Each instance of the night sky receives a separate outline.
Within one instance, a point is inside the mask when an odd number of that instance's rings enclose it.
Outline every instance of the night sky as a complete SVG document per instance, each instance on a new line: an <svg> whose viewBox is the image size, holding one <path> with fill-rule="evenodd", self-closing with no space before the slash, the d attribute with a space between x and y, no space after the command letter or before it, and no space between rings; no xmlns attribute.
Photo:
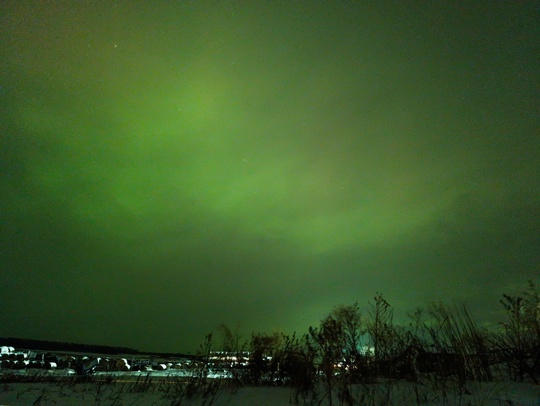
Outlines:
<svg viewBox="0 0 540 406"><path fill-rule="evenodd" d="M194 352L206 334L224 323L248 336L253 331L305 332L338 305L358 302L363 310L378 290L396 309L396 320L433 300L466 304L482 324L498 319L501 293L519 293L529 280L540 281L540 2L484 1L45 1L5 0L0 3L0 336L127 346L149 351Z"/></svg>

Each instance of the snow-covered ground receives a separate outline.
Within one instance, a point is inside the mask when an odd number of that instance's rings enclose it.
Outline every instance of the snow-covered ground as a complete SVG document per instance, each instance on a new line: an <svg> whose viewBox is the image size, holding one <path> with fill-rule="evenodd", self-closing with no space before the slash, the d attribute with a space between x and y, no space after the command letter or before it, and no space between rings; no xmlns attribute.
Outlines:
<svg viewBox="0 0 540 406"><path fill-rule="evenodd" d="M290 405L295 398L294 389L279 387L245 387L237 388L223 387L205 398L197 397L187 400L174 395L174 390L167 390L167 385L174 385L179 383L160 383L155 382L147 386L136 384L137 380L133 375L116 376L116 383L97 382L70 384L68 380L54 383L14 383L0 384L0 405L164 405L179 404L184 405L246 406L261 405L273 406ZM540 386L531 383L499 382L482 383L468 382L467 387L471 394L461 394L452 385L436 389L429 383L417 385L409 382L381 381L374 385L354 385L351 391L357 405L493 405L540 406ZM311 404L312 398L299 396L296 400L301 404ZM323 388L317 392L316 400L322 400L321 406L329 403L323 398ZM334 404L339 405L336 392L334 396Z"/></svg>

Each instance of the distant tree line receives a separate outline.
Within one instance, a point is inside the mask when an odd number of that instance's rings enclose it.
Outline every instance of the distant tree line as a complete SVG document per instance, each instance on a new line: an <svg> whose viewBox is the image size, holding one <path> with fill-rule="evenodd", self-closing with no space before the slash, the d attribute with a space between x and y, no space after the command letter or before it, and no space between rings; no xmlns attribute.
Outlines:
<svg viewBox="0 0 540 406"><path fill-rule="evenodd" d="M60 352L64 351L68 352L87 353L106 354L110 355L125 354L139 354L138 350L132 348L85 344L31 339L24 338L0 337L0 343L4 346L11 346L17 349L24 349L40 351L55 352Z"/></svg>
<svg viewBox="0 0 540 406"><path fill-rule="evenodd" d="M13 347L18 350L31 350L45 352L71 352L85 354L121 355L139 355L152 356L164 358L185 358L190 359L196 356L182 353L156 352L148 352L126 347L109 346L101 345L63 342L55 341L8 337L0 337L0 345Z"/></svg>

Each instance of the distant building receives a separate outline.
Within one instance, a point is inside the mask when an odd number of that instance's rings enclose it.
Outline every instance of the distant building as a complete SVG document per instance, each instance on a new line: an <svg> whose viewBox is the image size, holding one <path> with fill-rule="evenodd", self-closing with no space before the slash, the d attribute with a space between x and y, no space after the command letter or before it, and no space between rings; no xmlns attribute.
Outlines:
<svg viewBox="0 0 540 406"><path fill-rule="evenodd" d="M8 346L1 346L0 349L1 349L0 354L5 354L10 355L8 354L13 354L15 350L14 347Z"/></svg>
<svg viewBox="0 0 540 406"><path fill-rule="evenodd" d="M222 351L211 351L208 358L209 364L211 366L234 367L243 366L247 366L248 364L250 353L247 351L232 352Z"/></svg>

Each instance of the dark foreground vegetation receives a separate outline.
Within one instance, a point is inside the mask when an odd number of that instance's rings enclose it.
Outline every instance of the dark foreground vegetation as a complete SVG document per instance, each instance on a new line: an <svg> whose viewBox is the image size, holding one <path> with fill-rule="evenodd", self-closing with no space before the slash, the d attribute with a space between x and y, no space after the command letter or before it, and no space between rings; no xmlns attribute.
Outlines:
<svg viewBox="0 0 540 406"><path fill-rule="evenodd" d="M510 380L538 384L540 375L540 295L532 280L522 296L503 295L500 303L506 316L493 331L479 327L465 306L451 309L441 303L431 303L426 310L419 308L411 316L408 325L394 324L392 306L377 292L366 315L362 312L357 304L338 306L315 327L310 327L308 332L301 336L278 334L254 333L249 341L242 342L238 335L225 326L221 326L224 354L229 355L209 364L215 368L223 367L231 371L231 377L240 384L259 385L290 385L294 390L293 403L318 403L325 398L330 406L336 401L341 405L359 404L353 393L353 388L365 384L403 380L414 382L427 381L444 391L451 384L462 394L469 394L468 383ZM209 335L201 353L208 357L213 338Z"/></svg>
<svg viewBox="0 0 540 406"><path fill-rule="evenodd" d="M496 329L490 330L478 326L465 306L451 309L441 303L434 303L411 314L409 323L402 325L394 323L392 307L381 294L376 294L364 314L357 304L336 306L316 327L312 327L303 335L275 333L253 333L248 341L226 326L220 326L220 351L215 351L214 334L208 334L198 353L181 374L154 376L150 373L134 375L129 382L117 375L88 375L52 378L49 374L24 375L10 374L6 369L0 370L3 384L26 382L49 382L53 380L63 387L81 383L97 385L99 395L104 385L122 381L122 387L116 392L119 400L122 393L142 393L159 391L165 401L171 404L182 404L186 400L198 399L199 404L212 404L218 397L219 389L249 386L286 386L291 388L290 402L294 404L326 404L330 405L391 404L390 389L393 385L407 383L411 389L415 403L455 404L450 392L466 398L478 383L511 381L539 383L540 371L540 294L531 281L528 290L520 296L503 295L500 302L505 314ZM381 394L375 394L381 387L388 391ZM459 404L476 404L472 401Z"/></svg>

